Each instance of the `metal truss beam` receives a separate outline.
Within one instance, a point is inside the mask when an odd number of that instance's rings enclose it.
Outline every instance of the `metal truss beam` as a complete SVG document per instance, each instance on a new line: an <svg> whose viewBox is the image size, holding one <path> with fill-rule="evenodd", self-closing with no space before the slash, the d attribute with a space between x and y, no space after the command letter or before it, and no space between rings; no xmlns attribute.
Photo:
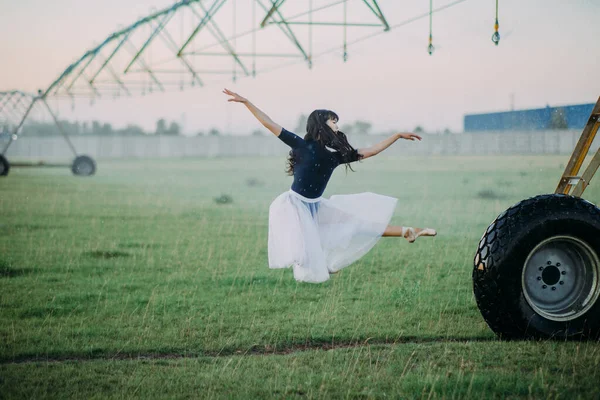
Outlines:
<svg viewBox="0 0 600 400"><path fill-rule="evenodd" d="M263 28L265 27L268 21L272 16L274 12L278 10L278 8L286 1L284 0L274 0L276 1L272 1L272 7L268 10L267 14L263 20L260 25L262 29Z"/></svg>
<svg viewBox="0 0 600 400"><path fill-rule="evenodd" d="M216 39L219 40L224 49L228 52L229 55L233 57L235 61L242 69L247 76L250 74L248 70L236 53L235 49L232 47L221 30L220 30L218 26L214 21L210 20L209 22L215 31L210 31ZM208 14L208 12L200 2L199 4L202 9L203 7L203 11Z"/></svg>
<svg viewBox="0 0 600 400"><path fill-rule="evenodd" d="M295 54L277 53L242 53L238 52L235 54L239 57L262 57L285 58L303 58L303 56L296 53ZM230 53L208 52L190 52L186 55L203 56L226 56L228 57L232 55Z"/></svg>
<svg viewBox="0 0 600 400"><path fill-rule="evenodd" d="M382 11L379 0L354 0L358 6L371 20L347 21L347 5L349 0L327 0L314 9L311 2L294 2L283 0L246 0L252 7L251 19L253 28L236 35L236 0L229 1L234 16L233 35L227 37L219 25L222 19L215 17L223 9L228 0L179 0L171 6L154 13L112 34L99 45L91 49L70 66L40 94L42 98L67 95L73 98L80 96L96 97L105 94L109 88L119 95L122 91L128 95L133 93L129 83L136 80L135 74L147 80L151 91L155 87L162 92L174 82L165 82L162 75L171 73L160 65L176 66L177 72L191 76L191 80L181 80L179 85L204 85L201 74L210 74L225 68L218 67L213 69L202 60L202 71L191 57L232 57L234 65L232 73L235 81L238 71L248 76L256 76L256 58L301 58L311 67L314 58L337 49L332 47L324 52L313 54L313 26L343 27L343 41L340 45L346 62L348 46L366 38L372 37L382 32L368 35L348 44L346 31L350 28L372 28L383 27L384 32L417 20L420 16L392 26ZM285 36L294 46L293 50L280 53L276 50L257 52L255 35L260 29L274 24ZM187 14L194 19L190 31L181 28L182 38L176 41L171 35L176 13L184 18ZM313 22L313 14L342 5L344 9L339 21L334 20ZM204 29L216 39L216 43L201 43L200 47L191 46ZM160 47L162 60L152 60L151 53L160 37L168 47ZM290 5L307 4L301 13L292 16L284 15ZM235 38L252 34L252 45L236 46ZM307 42L300 40L299 29L293 26L309 26L309 38ZM453 6L467 0L454 0L435 11ZM256 19L255 9L258 5L265 12ZM149 34L141 30L145 26L150 28ZM223 48L215 51L215 46Z"/></svg>
<svg viewBox="0 0 600 400"><path fill-rule="evenodd" d="M45 97L60 83L72 73L74 69L87 59L103 49L104 46L125 34L133 31L139 27L153 20L178 9L183 6L187 6L192 3L195 3L202 0L181 0L172 6L143 18L126 28L116 32L109 36L104 42L92 49L86 52L79 60L67 67L63 73L53 82L49 86L41 95Z"/></svg>
<svg viewBox="0 0 600 400"><path fill-rule="evenodd" d="M17 137L17 135L35 105L38 101L42 102L45 106L53 120L57 128L64 138L74 155L77 156L76 150L55 114L45 99L43 92L39 92L40 94L36 96L18 91L14 91L10 92L0 92L0 99L4 101L7 97L10 100L17 98L15 104L24 106L19 110L21 113L16 120L18 123L12 130L8 143L5 145L0 154L5 155L12 143ZM21 104L26 97L31 100L28 104Z"/></svg>
<svg viewBox="0 0 600 400"><path fill-rule="evenodd" d="M108 64L110 60L106 59L103 64L102 69L106 68L117 84L124 90L127 95L131 95L131 94L127 87L119 77L115 70L109 65ZM100 71L98 71L95 76L90 80L94 83Z"/></svg>
<svg viewBox="0 0 600 400"><path fill-rule="evenodd" d="M273 22L270 24L279 24L284 23L288 25L299 25L322 26L340 26L345 27L343 26L358 27L379 27L382 25L380 24L356 23L350 23L328 22L306 22L300 21L296 22L292 21L281 21L277 22Z"/></svg>
<svg viewBox="0 0 600 400"><path fill-rule="evenodd" d="M323 22L301 21L292 21L292 19L308 14L310 15L311 12L304 13L287 18L287 20L277 21L269 21L273 14L273 13L278 12L285 0L272 0L273 6L268 10L267 14L261 23L261 28L271 24L280 24L285 23L289 25L327 26L356 27L384 27L384 31L387 31L391 29L376 0L362 0L369 9L380 21L380 23L368 23L358 22L354 23L350 22ZM342 1L338 3L334 3L324 7L319 8L318 10L342 3L346 6L346 1Z"/></svg>
<svg viewBox="0 0 600 400"><path fill-rule="evenodd" d="M377 2L377 0L363 0L363 1L382 23L384 27L385 32L386 31L390 30L390 27L379 6Z"/></svg>
<svg viewBox="0 0 600 400"><path fill-rule="evenodd" d="M256 0L258 3L267 13L274 22L299 50L304 57L308 62L310 67L311 63L310 56L306 52L302 46L292 30L287 23L277 7L274 6L278 3L278 0L271 0L272 5L271 9L267 9L263 4L261 0ZM277 21L273 16L273 12L277 14L281 20ZM279 3L279 7L280 6L283 2Z"/></svg>
<svg viewBox="0 0 600 400"><path fill-rule="evenodd" d="M125 69L123 73L126 74L135 62L148 46L156 36L164 27L170 20L174 14L173 12L165 14L163 19L159 22L158 26L153 31L150 36L135 55L134 57Z"/></svg>
<svg viewBox="0 0 600 400"><path fill-rule="evenodd" d="M2 111L12 98L12 97L16 95L17 92L6 92L8 93L4 93L0 101L0 112L2 112Z"/></svg>
<svg viewBox="0 0 600 400"><path fill-rule="evenodd" d="M138 58L137 60L141 65L143 69L143 71L147 72L151 78L163 92L165 91L163 86L159 80L157 78L153 72L143 59ZM137 53L140 51L129 41L127 41L127 44L131 47L129 48L133 49L132 53Z"/></svg>
<svg viewBox="0 0 600 400"><path fill-rule="evenodd" d="M209 20L211 20L214 15L222 6L227 0L215 0L204 16L198 25L177 53L177 56L180 57L187 46L191 43L194 38L203 27L207 24ZM194 11L192 7L190 5L190 9Z"/></svg>
<svg viewBox="0 0 600 400"><path fill-rule="evenodd" d="M186 59L183 54L177 57L186 68L188 72L192 74L193 82L197 82L200 86L204 86L203 82L198 75L198 71L194 70L194 69ZM160 33L162 39L169 48L176 53L178 52L178 46L175 41L169 33L169 32L163 29ZM160 71L154 70L158 73L163 73Z"/></svg>
<svg viewBox="0 0 600 400"><path fill-rule="evenodd" d="M95 59L99 52L95 52L92 56L91 55L85 65L81 68L78 74L72 80L70 84L65 91L69 92L75 83L84 72L94 59ZM66 78L60 82L55 88L55 93L62 87L67 80Z"/></svg>
<svg viewBox="0 0 600 400"><path fill-rule="evenodd" d="M123 37L115 48L111 53L105 60L104 62L98 71L92 76L91 81L93 82L96 78L101 72L108 64L121 48L124 43L128 39L131 32L129 32L125 34L124 33Z"/></svg>
<svg viewBox="0 0 600 400"><path fill-rule="evenodd" d="M28 116L39 97L33 97L32 95L32 100L28 107L26 111L20 119L19 124L14 128L12 133L9 139L9 141L4 148L1 154L5 155L8 149L14 140L14 138Z"/></svg>

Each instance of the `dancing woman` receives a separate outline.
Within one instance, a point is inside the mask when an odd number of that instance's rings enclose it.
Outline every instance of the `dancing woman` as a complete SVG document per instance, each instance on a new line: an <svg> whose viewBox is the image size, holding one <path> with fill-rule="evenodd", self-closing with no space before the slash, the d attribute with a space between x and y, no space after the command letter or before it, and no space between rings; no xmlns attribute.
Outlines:
<svg viewBox="0 0 600 400"><path fill-rule="evenodd" d="M306 135L302 138L290 132L276 123L247 99L225 88L223 92L230 97L227 101L243 103L260 123L291 148L289 155L287 172L294 177L291 189L278 196L272 203L269 210L268 255L269 268L282 268L293 267L294 278L299 281L318 283L328 280L330 275L355 262L372 249L380 237L403 237L411 243L421 236L436 236L436 230L389 225L397 203L396 198L368 192L364 193L331 196L329 199L321 197L335 168L341 164L351 169L348 164L375 156L390 146L398 139L421 140L421 136L411 133L397 133L370 148L355 149L349 143L345 134L338 130L338 115L331 110L314 110L308 118Z"/></svg>

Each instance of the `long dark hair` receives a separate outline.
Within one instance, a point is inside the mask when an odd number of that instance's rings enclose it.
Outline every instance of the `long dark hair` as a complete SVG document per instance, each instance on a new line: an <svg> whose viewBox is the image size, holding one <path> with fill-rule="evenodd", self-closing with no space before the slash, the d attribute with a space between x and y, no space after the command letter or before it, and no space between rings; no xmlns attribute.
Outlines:
<svg viewBox="0 0 600 400"><path fill-rule="evenodd" d="M307 132L303 139L306 141L314 141L318 143L322 146L326 146L341 153L343 160L350 160L356 158L357 150L350 145L345 134L341 131L335 132L325 123L331 118L337 122L339 118L337 114L330 110L319 109L312 112L309 116L307 122ZM294 150L290 150L286 171L289 175L293 175L295 164L296 166L296 155ZM347 169L354 171L349 164L345 164Z"/></svg>

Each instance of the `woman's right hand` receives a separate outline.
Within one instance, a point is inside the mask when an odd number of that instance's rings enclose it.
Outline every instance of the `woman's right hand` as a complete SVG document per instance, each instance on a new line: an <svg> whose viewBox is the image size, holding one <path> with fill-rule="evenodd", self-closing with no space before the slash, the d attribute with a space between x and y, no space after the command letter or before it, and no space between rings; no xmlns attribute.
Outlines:
<svg viewBox="0 0 600 400"><path fill-rule="evenodd" d="M247 103L248 101L247 99L234 92L231 91L225 88L223 91L223 93L232 97L228 99L228 102L232 102Z"/></svg>
<svg viewBox="0 0 600 400"><path fill-rule="evenodd" d="M422 137L413 133L398 133L397 136L402 139L414 141L414 140L418 140L421 141L422 139Z"/></svg>

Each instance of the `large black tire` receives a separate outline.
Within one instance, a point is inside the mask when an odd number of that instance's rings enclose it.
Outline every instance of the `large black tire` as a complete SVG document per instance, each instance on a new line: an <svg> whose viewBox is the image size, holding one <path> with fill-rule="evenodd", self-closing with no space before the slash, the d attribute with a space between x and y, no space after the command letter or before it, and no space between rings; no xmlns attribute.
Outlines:
<svg viewBox="0 0 600 400"><path fill-rule="evenodd" d="M76 157L72 165L72 171L74 175L83 176L90 176L96 173L96 164L94 160L90 157L85 155L81 155Z"/></svg>
<svg viewBox="0 0 600 400"><path fill-rule="evenodd" d="M10 165L8 161L4 156L0 154L0 176L7 176L9 172L10 168Z"/></svg>
<svg viewBox="0 0 600 400"><path fill-rule="evenodd" d="M571 196L554 194L537 196L520 202L499 215L487 229L480 242L474 259L473 286L477 304L487 324L502 339L543 338L570 339L594 339L600 337L600 209L588 201Z"/></svg>

